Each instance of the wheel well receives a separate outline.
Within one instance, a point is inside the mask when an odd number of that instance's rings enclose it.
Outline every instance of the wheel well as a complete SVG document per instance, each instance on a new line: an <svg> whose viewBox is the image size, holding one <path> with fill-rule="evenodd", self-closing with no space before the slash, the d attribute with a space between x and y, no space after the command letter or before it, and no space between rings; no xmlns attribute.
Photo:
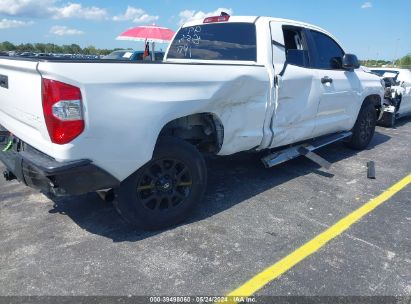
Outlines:
<svg viewBox="0 0 411 304"><path fill-rule="evenodd" d="M171 121L164 126L160 132L159 137L164 136L172 136L180 138L196 146L200 152L205 153L217 154L220 150L222 146L224 137L224 131L222 123L216 115L211 113L200 113L186 116Z"/></svg>
<svg viewBox="0 0 411 304"><path fill-rule="evenodd" d="M379 95L375 94L374 95L370 95L365 98L363 102L363 106L364 105L368 103L369 103L373 104L375 108L377 113L377 117L379 117L382 109L381 98Z"/></svg>

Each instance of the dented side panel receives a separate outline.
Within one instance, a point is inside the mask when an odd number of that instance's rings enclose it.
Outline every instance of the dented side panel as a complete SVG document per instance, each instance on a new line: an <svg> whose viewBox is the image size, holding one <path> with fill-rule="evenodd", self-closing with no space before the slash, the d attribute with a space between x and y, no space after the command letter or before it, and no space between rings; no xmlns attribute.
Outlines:
<svg viewBox="0 0 411 304"><path fill-rule="evenodd" d="M121 181L151 159L157 138L162 128L169 122L178 118L197 113L213 113L224 125L224 141L219 154L224 155L251 149L260 145L263 135L263 126L270 89L268 72L264 66L250 65L207 65L185 64L129 64L107 63L73 63L39 62L39 70L43 77L54 79L80 87L83 95L86 121L86 131L68 145L54 147L52 156L59 160L67 160L91 158L95 164L111 173Z"/></svg>
<svg viewBox="0 0 411 304"><path fill-rule="evenodd" d="M272 122L274 137L270 147L275 147L289 144L298 141L304 140L312 137L315 126L320 94L318 84L315 80L315 74L311 69L303 68L291 65L288 65L283 76L281 78L277 102Z"/></svg>

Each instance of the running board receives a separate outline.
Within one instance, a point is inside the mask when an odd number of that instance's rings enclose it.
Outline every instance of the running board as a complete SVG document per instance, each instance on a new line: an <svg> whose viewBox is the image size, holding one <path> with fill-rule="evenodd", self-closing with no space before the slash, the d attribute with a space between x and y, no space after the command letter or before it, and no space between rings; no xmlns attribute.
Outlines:
<svg viewBox="0 0 411 304"><path fill-rule="evenodd" d="M277 165L300 156L305 156L319 165L328 169L331 165L330 163L313 152L313 151L330 144L344 139L351 136L353 134L350 132L344 132L335 134L318 138L310 142L305 143L274 152L261 159L266 168L270 168Z"/></svg>

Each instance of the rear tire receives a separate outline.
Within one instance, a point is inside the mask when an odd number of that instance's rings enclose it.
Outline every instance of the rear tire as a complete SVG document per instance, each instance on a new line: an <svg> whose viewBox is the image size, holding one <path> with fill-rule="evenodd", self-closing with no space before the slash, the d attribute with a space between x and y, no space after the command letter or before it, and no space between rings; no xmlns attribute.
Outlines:
<svg viewBox="0 0 411 304"><path fill-rule="evenodd" d="M207 171L204 158L194 146L178 138L170 137L164 137L159 139L153 154L152 160L126 179L115 192L114 206L122 217L130 224L148 230L156 230L177 224L185 220L197 204L203 200L207 179Z"/></svg>
<svg viewBox="0 0 411 304"><path fill-rule="evenodd" d="M351 130L353 135L350 140L345 144L352 149L361 150L366 148L374 136L377 118L376 109L372 103L366 103L362 105L355 124L353 129Z"/></svg>

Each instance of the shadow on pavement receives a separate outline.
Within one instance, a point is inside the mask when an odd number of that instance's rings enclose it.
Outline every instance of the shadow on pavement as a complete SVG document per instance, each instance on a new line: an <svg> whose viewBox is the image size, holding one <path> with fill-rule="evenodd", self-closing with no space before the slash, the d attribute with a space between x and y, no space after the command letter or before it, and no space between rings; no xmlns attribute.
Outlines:
<svg viewBox="0 0 411 304"><path fill-rule="evenodd" d="M204 201L185 224L196 222L217 214L234 206L269 189L280 185L290 180L313 172L329 178L334 175L325 171L316 164L302 157L295 159L271 169L266 169L261 162L262 153L240 153L235 155L208 159L207 164L209 175L206 197ZM93 193L81 196L54 199L54 208L48 212L64 214L71 218L78 225L91 233L103 236L111 239L115 242L135 242L163 232L164 231L149 232L131 228L119 217L112 204L102 201L96 194ZM318 150L318 154L332 163L357 155L357 151L346 148L342 143L336 143ZM377 131L368 149L371 149L390 140L389 136L382 134Z"/></svg>
<svg viewBox="0 0 411 304"><path fill-rule="evenodd" d="M410 115L402 117L397 119L395 124L395 128L400 127L410 122L411 122L411 113Z"/></svg>

